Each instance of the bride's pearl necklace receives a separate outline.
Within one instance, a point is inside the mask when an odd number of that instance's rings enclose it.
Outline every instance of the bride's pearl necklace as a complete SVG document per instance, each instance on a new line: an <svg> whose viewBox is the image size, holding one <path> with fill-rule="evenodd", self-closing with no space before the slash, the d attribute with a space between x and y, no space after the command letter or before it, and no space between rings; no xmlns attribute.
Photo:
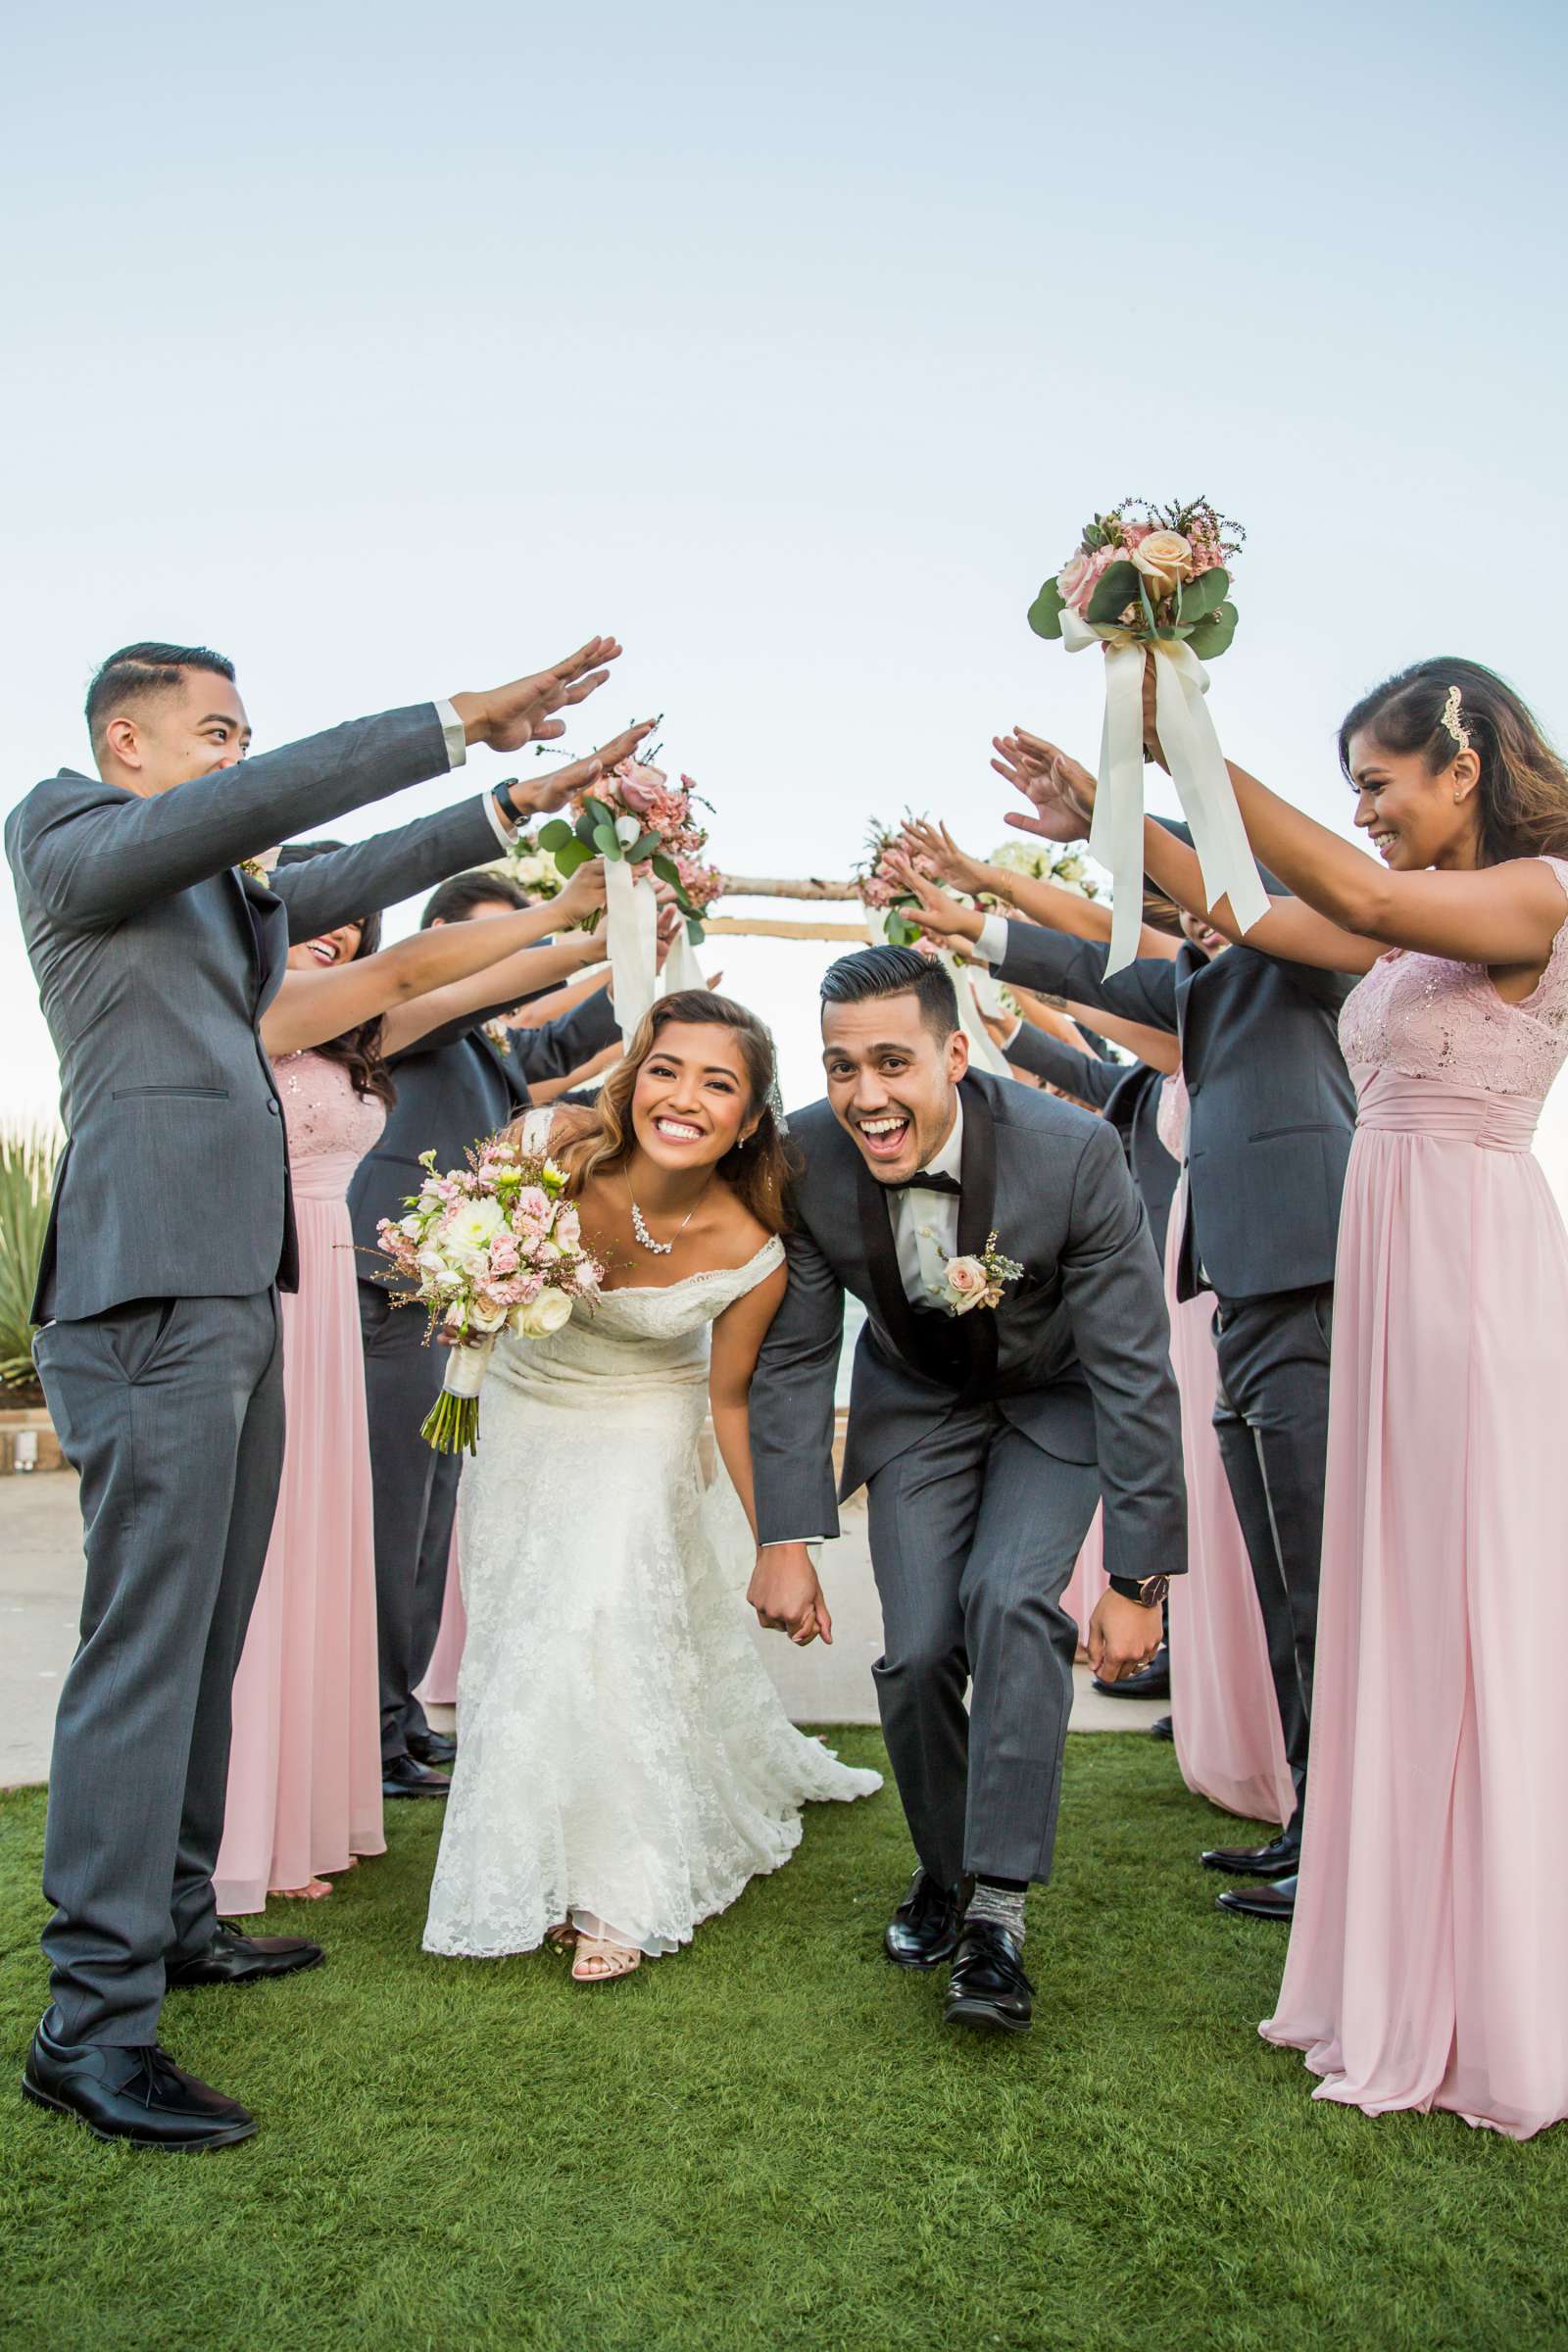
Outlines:
<svg viewBox="0 0 1568 2352"><path fill-rule="evenodd" d="M669 1254L704 1200L710 1187L706 1186L669 1242L659 1241L649 1229L632 1192L628 1173L626 1179L633 1233L638 1244L653 1254Z"/></svg>

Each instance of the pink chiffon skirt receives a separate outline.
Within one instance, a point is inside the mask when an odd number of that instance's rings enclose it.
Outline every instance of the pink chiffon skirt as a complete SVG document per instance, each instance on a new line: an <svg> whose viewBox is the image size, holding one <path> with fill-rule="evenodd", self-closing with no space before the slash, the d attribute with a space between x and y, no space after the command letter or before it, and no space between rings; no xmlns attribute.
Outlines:
<svg viewBox="0 0 1568 2352"><path fill-rule="evenodd" d="M1382 1073L1365 1090L1346 1186L1337 1280L1324 1550L1309 1792L1296 1915L1278 2007L1263 2035L1300 2050L1321 2081L1314 2095L1379 2111L1441 2108L1522 2139L1568 2114L1568 1838L1562 1824L1568 1749L1558 1620L1568 1578L1561 1398L1568 1341L1568 1235L1529 1141L1539 1103Z"/></svg>
<svg viewBox="0 0 1568 2352"><path fill-rule="evenodd" d="M281 1483L270 1543L235 1683L225 1827L214 1882L220 1914L260 1912L269 1894L346 1868L353 1856L383 1853L374 1562L368 1428L354 1251L344 1191L356 1161L333 1154L305 1158L294 1170L301 1288L282 1299L287 1431Z"/></svg>
<svg viewBox="0 0 1568 2352"><path fill-rule="evenodd" d="M437 1640L426 1674L416 1694L422 1704L455 1705L466 1627L466 1613L462 1593L456 1527L455 1525L449 1555L442 1615Z"/></svg>
<svg viewBox="0 0 1568 2352"><path fill-rule="evenodd" d="M1169 1599L1172 1716L1177 1759L1187 1788L1227 1811L1252 1820L1284 1823L1294 1809L1294 1789L1285 1750L1260 1607L1212 1422L1218 1375L1211 1333L1215 1302L1209 1292L1182 1303L1176 1298L1176 1267L1185 1213L1185 1175L1169 1219L1165 1268L1173 1368L1179 1390L1188 1500L1189 1574L1172 1582Z"/></svg>
<svg viewBox="0 0 1568 2352"><path fill-rule="evenodd" d="M1089 1623L1095 1607L1109 1586L1103 1563L1103 1526L1102 1507L1099 1505L1062 1596L1061 1605L1077 1624L1080 1650L1086 1647Z"/></svg>

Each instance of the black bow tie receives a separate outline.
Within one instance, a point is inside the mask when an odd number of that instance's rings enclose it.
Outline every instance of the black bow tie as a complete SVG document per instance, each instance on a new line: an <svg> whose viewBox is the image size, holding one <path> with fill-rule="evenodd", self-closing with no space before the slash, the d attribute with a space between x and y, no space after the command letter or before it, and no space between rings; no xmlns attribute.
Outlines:
<svg viewBox="0 0 1568 2352"><path fill-rule="evenodd" d="M889 1194L918 1189L959 1197L962 1187L955 1177L942 1172L922 1172L907 1179L887 1183L884 1188Z"/></svg>

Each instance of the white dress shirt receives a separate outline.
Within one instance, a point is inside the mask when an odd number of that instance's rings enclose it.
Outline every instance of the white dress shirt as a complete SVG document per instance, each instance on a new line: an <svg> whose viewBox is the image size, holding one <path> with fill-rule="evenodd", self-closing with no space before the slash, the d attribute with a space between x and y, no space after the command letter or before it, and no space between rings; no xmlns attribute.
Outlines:
<svg viewBox="0 0 1568 2352"><path fill-rule="evenodd" d="M943 1297L945 1262L956 1252L960 1200L956 1194L922 1190L917 1183L887 1194L887 1206L903 1287L911 1303L930 1307ZM963 1113L961 1098L956 1098L953 1128L943 1146L925 1162L922 1172L939 1173L959 1180L961 1169ZM814 1546L823 1541L820 1530L798 1539L774 1539L776 1543L803 1542Z"/></svg>
<svg viewBox="0 0 1568 2352"><path fill-rule="evenodd" d="M466 764L466 743L465 726L449 700L435 700L434 707L443 733L450 770ZM515 838L517 826L505 816L493 794L487 790L482 796L482 806L502 848L509 848Z"/></svg>

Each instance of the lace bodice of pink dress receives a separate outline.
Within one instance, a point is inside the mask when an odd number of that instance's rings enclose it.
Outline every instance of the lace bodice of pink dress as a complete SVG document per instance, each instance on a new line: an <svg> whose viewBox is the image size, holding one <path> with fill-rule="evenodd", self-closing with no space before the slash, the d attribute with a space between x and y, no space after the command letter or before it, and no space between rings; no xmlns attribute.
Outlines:
<svg viewBox="0 0 1568 2352"><path fill-rule="evenodd" d="M280 1057L273 1069L284 1107L291 1176L296 1190L318 1198L343 1196L360 1159L376 1145L387 1113L380 1101L357 1094L347 1068L316 1052L305 1051Z"/></svg>
<svg viewBox="0 0 1568 2352"><path fill-rule="evenodd" d="M1568 1056L1568 921L1564 920L1539 987L1520 1004L1500 998L1485 966L1408 952L1383 957L1347 998L1341 1017L1340 1042L1359 1095L1383 1071L1539 1102L1544 1099ZM1568 859L1546 858L1563 891L1568 919Z"/></svg>

